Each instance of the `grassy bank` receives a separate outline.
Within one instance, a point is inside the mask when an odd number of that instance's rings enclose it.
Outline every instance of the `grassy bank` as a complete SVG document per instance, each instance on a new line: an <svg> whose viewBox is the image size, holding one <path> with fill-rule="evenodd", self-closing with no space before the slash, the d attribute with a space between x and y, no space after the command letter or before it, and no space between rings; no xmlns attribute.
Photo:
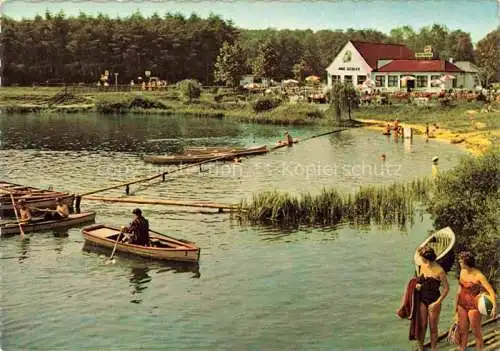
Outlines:
<svg viewBox="0 0 500 351"><path fill-rule="evenodd" d="M329 123L330 119L315 105L305 103L301 104L281 104L271 110L256 112L252 104L260 96L242 95L222 89L217 89L203 92L200 97L189 102L183 101L178 90L160 91L115 92L100 92L80 93L69 90L65 92L62 88L0 88L0 108L7 113L29 113L33 112L44 113L62 113L95 112L107 114L122 113L182 115L211 118L226 118L244 122L274 124L288 124L301 125L323 123Z"/></svg>

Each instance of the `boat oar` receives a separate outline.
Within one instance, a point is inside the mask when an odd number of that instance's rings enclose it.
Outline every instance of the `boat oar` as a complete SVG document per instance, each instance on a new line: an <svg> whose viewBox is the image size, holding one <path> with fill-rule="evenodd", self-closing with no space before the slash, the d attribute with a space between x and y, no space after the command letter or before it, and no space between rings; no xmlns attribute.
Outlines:
<svg viewBox="0 0 500 351"><path fill-rule="evenodd" d="M24 231L20 222L18 214L17 209L15 202L14 197L12 193L10 193L10 195L14 211L16 218L20 231L20 235L21 239L24 239Z"/></svg>
<svg viewBox="0 0 500 351"><path fill-rule="evenodd" d="M108 260L108 262L111 262L113 259L114 254L116 250L116 248L122 234L122 233L123 228L118 234L117 238L115 242L114 247L112 251L111 255Z"/></svg>

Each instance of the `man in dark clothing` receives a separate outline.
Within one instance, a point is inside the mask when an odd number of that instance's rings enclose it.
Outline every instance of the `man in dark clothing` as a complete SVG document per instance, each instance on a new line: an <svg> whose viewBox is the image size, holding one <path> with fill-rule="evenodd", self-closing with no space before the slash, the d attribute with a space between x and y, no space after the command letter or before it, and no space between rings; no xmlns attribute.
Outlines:
<svg viewBox="0 0 500 351"><path fill-rule="evenodd" d="M135 215L135 218L129 226L128 228L125 228L125 232L130 233L130 235L127 241L131 244L147 246L149 245L149 224L147 219L142 216L142 212L138 207L131 212Z"/></svg>

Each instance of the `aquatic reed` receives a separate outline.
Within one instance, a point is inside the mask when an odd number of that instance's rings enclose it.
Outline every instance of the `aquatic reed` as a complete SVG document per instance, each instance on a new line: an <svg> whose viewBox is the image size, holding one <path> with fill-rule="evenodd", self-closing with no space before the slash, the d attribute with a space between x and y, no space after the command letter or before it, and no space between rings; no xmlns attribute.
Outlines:
<svg viewBox="0 0 500 351"><path fill-rule="evenodd" d="M372 221L378 224L404 224L408 221L413 219L419 204L427 199L432 188L432 184L428 177L403 184L393 184L386 186L375 186L371 185L362 187L354 193L340 193L335 188L323 189L317 196L306 193L296 196L286 193L275 191L267 191L255 194L249 201L245 200L240 202L241 218L251 223L266 223L316 225L333 225L341 222L358 223L368 223Z"/></svg>

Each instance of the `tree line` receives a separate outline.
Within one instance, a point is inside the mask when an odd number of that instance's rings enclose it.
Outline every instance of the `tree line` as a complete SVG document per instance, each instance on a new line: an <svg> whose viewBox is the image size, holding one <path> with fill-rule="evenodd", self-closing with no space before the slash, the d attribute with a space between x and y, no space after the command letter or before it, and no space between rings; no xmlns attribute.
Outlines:
<svg viewBox="0 0 500 351"><path fill-rule="evenodd" d="M237 85L240 77L246 73L278 80L290 78L302 79L308 75L324 76L326 67L330 64L340 49L350 40L404 44L416 52L422 51L426 45L431 45L436 58L471 61L480 66L484 82L495 81L497 75L498 49L496 45L500 37L498 28L487 35L473 47L470 34L459 30L451 31L439 24L423 27L418 32L409 26L392 29L388 35L373 29L361 30L277 30L273 29L257 30L242 29L216 15L203 19L194 14L189 17L168 13L162 17L158 13L146 18L138 12L123 18L113 18L100 14L95 17L81 13L75 17L66 17L62 11L56 14L48 12L31 19L14 20L2 15L2 30L0 39L2 46L2 84L7 85L17 84L24 85L57 81L69 83L96 83L105 70L119 74L118 78L121 83L127 83L150 70L151 74L172 83L185 79L195 79L206 85L221 83L232 86Z"/></svg>

